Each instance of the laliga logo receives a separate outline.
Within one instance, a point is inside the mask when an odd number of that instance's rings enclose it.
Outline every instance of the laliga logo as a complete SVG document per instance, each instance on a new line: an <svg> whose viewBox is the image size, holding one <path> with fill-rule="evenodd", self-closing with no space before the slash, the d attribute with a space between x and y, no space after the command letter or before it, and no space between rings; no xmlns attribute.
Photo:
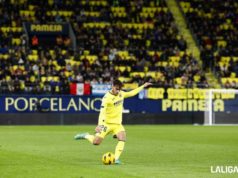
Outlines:
<svg viewBox="0 0 238 178"><path fill-rule="evenodd" d="M238 166L211 166L210 170L212 174L213 173L226 174L231 174L238 173Z"/></svg>

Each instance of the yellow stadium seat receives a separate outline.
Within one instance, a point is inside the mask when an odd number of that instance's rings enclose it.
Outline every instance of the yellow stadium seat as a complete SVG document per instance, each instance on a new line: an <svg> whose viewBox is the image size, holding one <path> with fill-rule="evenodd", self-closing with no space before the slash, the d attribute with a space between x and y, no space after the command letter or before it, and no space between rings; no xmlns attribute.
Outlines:
<svg viewBox="0 0 238 178"><path fill-rule="evenodd" d="M94 26L94 23L88 23L88 27L91 28L95 27Z"/></svg>
<svg viewBox="0 0 238 178"><path fill-rule="evenodd" d="M148 66L144 66L144 72L148 72L149 71L149 67Z"/></svg>
<svg viewBox="0 0 238 178"><path fill-rule="evenodd" d="M127 39L124 40L124 45L127 46L129 45L129 40Z"/></svg>
<svg viewBox="0 0 238 178"><path fill-rule="evenodd" d="M74 56L69 56L69 60L74 60Z"/></svg>
<svg viewBox="0 0 238 178"><path fill-rule="evenodd" d="M71 74L72 73L68 71L64 71L66 72L64 73L66 77L69 77Z"/></svg>
<svg viewBox="0 0 238 178"><path fill-rule="evenodd" d="M4 54L3 57L3 59L7 60L7 58L8 60L10 56L9 55L9 54Z"/></svg>
<svg viewBox="0 0 238 178"><path fill-rule="evenodd" d="M227 42L223 40L219 40L218 42L217 40L217 45L219 46L226 47L227 46Z"/></svg>
<svg viewBox="0 0 238 178"><path fill-rule="evenodd" d="M24 90L25 86L25 81L22 81L21 79L20 84L20 89L23 90Z"/></svg>
<svg viewBox="0 0 238 178"><path fill-rule="evenodd" d="M224 30L228 30L229 29L229 25L228 24L224 24L223 27Z"/></svg>
<svg viewBox="0 0 238 178"><path fill-rule="evenodd" d="M51 11L47 11L46 14L47 16L51 16Z"/></svg>
<svg viewBox="0 0 238 178"><path fill-rule="evenodd" d="M163 61L162 63L161 61L161 63L163 67L167 67L168 66L168 62Z"/></svg>
<svg viewBox="0 0 238 178"><path fill-rule="evenodd" d="M33 8L36 6L32 5L28 5L28 9L31 11L35 9Z"/></svg>
<svg viewBox="0 0 238 178"><path fill-rule="evenodd" d="M21 27L17 27L17 32L22 32L23 30L23 28Z"/></svg>
<svg viewBox="0 0 238 178"><path fill-rule="evenodd" d="M58 82L59 82L59 76L53 76L53 81Z"/></svg>
<svg viewBox="0 0 238 178"><path fill-rule="evenodd" d="M238 61L238 57L234 56L232 57L234 62Z"/></svg>
<svg viewBox="0 0 238 178"><path fill-rule="evenodd" d="M231 72L230 78L231 77L232 78L236 78L236 73L235 72Z"/></svg>
<svg viewBox="0 0 238 178"><path fill-rule="evenodd" d="M15 27L16 27L16 21L14 21L14 18L11 23L12 28Z"/></svg>
<svg viewBox="0 0 238 178"><path fill-rule="evenodd" d="M107 61L108 59L108 57L109 56L105 55L102 57L103 61Z"/></svg>
<svg viewBox="0 0 238 178"><path fill-rule="evenodd" d="M24 15L28 17L29 15L30 17L30 11L26 10L24 11Z"/></svg>
<svg viewBox="0 0 238 178"><path fill-rule="evenodd" d="M64 16L64 11L59 10L58 12L57 12L59 16Z"/></svg>
<svg viewBox="0 0 238 178"><path fill-rule="evenodd" d="M8 33L10 31L10 27L1 27L2 32L4 33Z"/></svg>
<svg viewBox="0 0 238 178"><path fill-rule="evenodd" d="M48 65L52 65L52 60L48 60L47 63Z"/></svg>
<svg viewBox="0 0 238 178"><path fill-rule="evenodd" d="M53 60L52 63L54 66L57 66L58 64L59 63L55 60Z"/></svg>
<svg viewBox="0 0 238 178"><path fill-rule="evenodd" d="M24 16L25 15L25 11L24 10L20 10L19 14L20 12L20 16Z"/></svg>
<svg viewBox="0 0 238 178"><path fill-rule="evenodd" d="M147 51L148 55L153 56L155 53L155 51Z"/></svg>
<svg viewBox="0 0 238 178"><path fill-rule="evenodd" d="M20 38L16 38L16 44L19 45L21 44L21 39Z"/></svg>
<svg viewBox="0 0 238 178"><path fill-rule="evenodd" d="M154 13L149 13L149 17L154 18Z"/></svg>
<svg viewBox="0 0 238 178"><path fill-rule="evenodd" d="M223 78L225 77L221 78L221 83L224 84L228 81L227 78Z"/></svg>
<svg viewBox="0 0 238 178"><path fill-rule="evenodd" d="M51 15L54 16L55 16L59 13L56 11L51 11Z"/></svg>
<svg viewBox="0 0 238 178"><path fill-rule="evenodd" d="M61 53L63 55L64 55L68 52L66 50L62 50Z"/></svg>
<svg viewBox="0 0 238 178"><path fill-rule="evenodd" d="M182 80L179 76L178 78L175 78L175 82L180 85L182 84Z"/></svg>
<svg viewBox="0 0 238 178"><path fill-rule="evenodd" d="M7 82L10 81L11 81L11 76L7 75L5 78Z"/></svg>
<svg viewBox="0 0 238 178"><path fill-rule="evenodd" d="M36 81L36 77L33 75L31 75L30 78L30 82L35 82Z"/></svg>
<svg viewBox="0 0 238 178"><path fill-rule="evenodd" d="M156 72L149 71L151 72L147 72L146 76L151 76L153 78L157 77L156 76Z"/></svg>
<svg viewBox="0 0 238 178"><path fill-rule="evenodd" d="M129 77L121 77L117 78L122 82L125 83L126 82L130 82L131 80L131 78ZM125 86L122 87L125 88ZM125 84L124 83L124 85L125 85Z"/></svg>
<svg viewBox="0 0 238 178"><path fill-rule="evenodd" d="M228 62L229 64L229 62L231 58L232 57L227 56L227 57L222 56L221 59L221 61L227 64Z"/></svg>
<svg viewBox="0 0 238 178"><path fill-rule="evenodd" d="M107 1L101 1L101 5L103 6L107 6L108 2L107 4Z"/></svg>
<svg viewBox="0 0 238 178"><path fill-rule="evenodd" d="M173 66L177 68L178 66L179 68L179 62L173 62L172 65Z"/></svg>
<svg viewBox="0 0 238 178"><path fill-rule="evenodd" d="M14 33L17 32L17 27L11 27L11 31Z"/></svg>
<svg viewBox="0 0 238 178"><path fill-rule="evenodd" d="M126 66L119 66L119 70L122 72L124 72L126 70Z"/></svg>
<svg viewBox="0 0 238 178"><path fill-rule="evenodd" d="M18 66L18 68L24 71L25 70L25 66Z"/></svg>
<svg viewBox="0 0 238 178"><path fill-rule="evenodd" d="M129 29L133 28L135 26L131 23L128 23L127 26Z"/></svg>
<svg viewBox="0 0 238 178"><path fill-rule="evenodd" d="M60 71L62 67L58 65L57 65L55 69L58 71Z"/></svg>
<svg viewBox="0 0 238 178"><path fill-rule="evenodd" d="M155 4L152 0L150 3L151 8L152 7L156 6L155 5Z"/></svg>
<svg viewBox="0 0 238 178"><path fill-rule="evenodd" d="M202 76L197 75L196 74L193 78L195 82L199 82L201 77Z"/></svg>
<svg viewBox="0 0 238 178"><path fill-rule="evenodd" d="M48 4L51 5L55 4L54 3L54 0L48 0Z"/></svg>
<svg viewBox="0 0 238 178"><path fill-rule="evenodd" d="M130 73L131 78L132 77L139 76L143 78L145 75L145 73L143 72L134 72Z"/></svg>
<svg viewBox="0 0 238 178"><path fill-rule="evenodd" d="M52 76L48 76L47 79L48 82L53 81L53 77Z"/></svg>
<svg viewBox="0 0 238 178"><path fill-rule="evenodd" d="M127 71L130 72L131 72L131 67L129 66L127 66Z"/></svg>
<svg viewBox="0 0 238 178"><path fill-rule="evenodd" d="M38 53L38 51L36 50L32 50L32 54L35 55L39 54Z"/></svg>
<svg viewBox="0 0 238 178"><path fill-rule="evenodd" d="M42 83L46 82L46 79L48 79L44 76L41 77L41 82L44 82Z"/></svg>
<svg viewBox="0 0 238 178"><path fill-rule="evenodd" d="M89 5L91 6L95 6L98 5L98 3L97 5L95 1L89 1Z"/></svg>
<svg viewBox="0 0 238 178"><path fill-rule="evenodd" d="M129 55L128 51L118 51L117 54L118 55L123 58L124 56L124 58L128 56L129 56Z"/></svg>
<svg viewBox="0 0 238 178"><path fill-rule="evenodd" d="M220 62L218 63L220 67L224 66L226 64L224 62Z"/></svg>
<svg viewBox="0 0 238 178"><path fill-rule="evenodd" d="M151 41L150 40L146 40L146 47L150 47L151 45Z"/></svg>
<svg viewBox="0 0 238 178"><path fill-rule="evenodd" d="M83 53L83 55L89 55L90 53L90 51L88 50L84 50Z"/></svg>
<svg viewBox="0 0 238 178"><path fill-rule="evenodd" d="M33 59L32 57L33 61L37 61L38 59L38 55L32 55Z"/></svg>
<svg viewBox="0 0 238 178"><path fill-rule="evenodd" d="M156 10L158 12L159 12L163 9L161 7L157 7Z"/></svg>
<svg viewBox="0 0 238 178"><path fill-rule="evenodd" d="M68 16L72 16L73 14L73 12L72 11L68 11Z"/></svg>
<svg viewBox="0 0 238 178"><path fill-rule="evenodd" d="M54 50L50 50L49 52L51 56L55 54L55 51Z"/></svg>
<svg viewBox="0 0 238 178"><path fill-rule="evenodd" d="M180 61L180 57L178 56L170 56L169 59L171 62L179 62Z"/></svg>
<svg viewBox="0 0 238 178"><path fill-rule="evenodd" d="M81 61L75 61L75 65L79 66L81 63Z"/></svg>
<svg viewBox="0 0 238 178"><path fill-rule="evenodd" d="M82 60L86 58L86 55L81 55L80 58L80 60Z"/></svg>
<svg viewBox="0 0 238 178"><path fill-rule="evenodd" d="M60 92L60 87L57 85L55 88L55 92L58 93Z"/></svg>
<svg viewBox="0 0 238 178"><path fill-rule="evenodd" d="M12 45L17 45L18 47L21 43L21 39L19 38L12 38Z"/></svg>
<svg viewBox="0 0 238 178"><path fill-rule="evenodd" d="M180 58L181 57L183 56L185 52L184 51L180 51L179 54Z"/></svg>
<svg viewBox="0 0 238 178"><path fill-rule="evenodd" d="M230 84L231 83L233 82L233 78L229 78L231 77L227 78Z"/></svg>
<svg viewBox="0 0 238 178"><path fill-rule="evenodd" d="M16 65L15 65L12 67L14 71L19 67Z"/></svg>
<svg viewBox="0 0 238 178"><path fill-rule="evenodd" d="M33 59L33 55L28 55L28 57L27 57L29 61L32 61Z"/></svg>
<svg viewBox="0 0 238 178"><path fill-rule="evenodd" d="M29 15L31 16L35 16L35 11L29 11Z"/></svg>
<svg viewBox="0 0 238 178"><path fill-rule="evenodd" d="M187 12L191 13L194 12L195 9L191 7L189 8L188 8ZM206 14L208 18L212 18L211 17L209 12L208 14Z"/></svg>
<svg viewBox="0 0 238 178"><path fill-rule="evenodd" d="M138 87L138 83L124 83L123 89L129 90L134 89Z"/></svg>

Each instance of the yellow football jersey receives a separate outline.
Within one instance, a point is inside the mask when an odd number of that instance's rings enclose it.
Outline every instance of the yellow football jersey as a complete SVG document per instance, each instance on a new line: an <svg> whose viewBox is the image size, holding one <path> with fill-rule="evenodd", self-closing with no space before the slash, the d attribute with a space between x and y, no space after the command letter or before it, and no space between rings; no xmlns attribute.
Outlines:
<svg viewBox="0 0 238 178"><path fill-rule="evenodd" d="M144 85L133 90L128 92L122 91L119 92L118 95L113 95L109 90L103 97L101 106L99 118L98 125L103 125L103 123L114 124L121 124L122 122L122 115L124 98L131 97L139 93L144 87Z"/></svg>

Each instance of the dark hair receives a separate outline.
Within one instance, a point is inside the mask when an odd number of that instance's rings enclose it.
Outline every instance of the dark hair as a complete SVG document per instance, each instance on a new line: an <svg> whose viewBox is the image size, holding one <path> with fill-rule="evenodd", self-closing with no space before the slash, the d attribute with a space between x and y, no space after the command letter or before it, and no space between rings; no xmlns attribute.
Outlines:
<svg viewBox="0 0 238 178"><path fill-rule="evenodd" d="M113 81L113 86L117 86L121 89L123 85L123 83L119 80L117 79Z"/></svg>

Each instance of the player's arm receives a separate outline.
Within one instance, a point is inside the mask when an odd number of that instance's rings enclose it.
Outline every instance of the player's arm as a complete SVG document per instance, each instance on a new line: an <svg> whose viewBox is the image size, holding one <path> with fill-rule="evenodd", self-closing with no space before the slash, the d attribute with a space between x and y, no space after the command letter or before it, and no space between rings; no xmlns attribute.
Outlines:
<svg viewBox="0 0 238 178"><path fill-rule="evenodd" d="M126 98L134 96L137 94L143 89L148 86L152 85L152 83L146 82L145 84L135 89L128 92L124 92L124 97Z"/></svg>

